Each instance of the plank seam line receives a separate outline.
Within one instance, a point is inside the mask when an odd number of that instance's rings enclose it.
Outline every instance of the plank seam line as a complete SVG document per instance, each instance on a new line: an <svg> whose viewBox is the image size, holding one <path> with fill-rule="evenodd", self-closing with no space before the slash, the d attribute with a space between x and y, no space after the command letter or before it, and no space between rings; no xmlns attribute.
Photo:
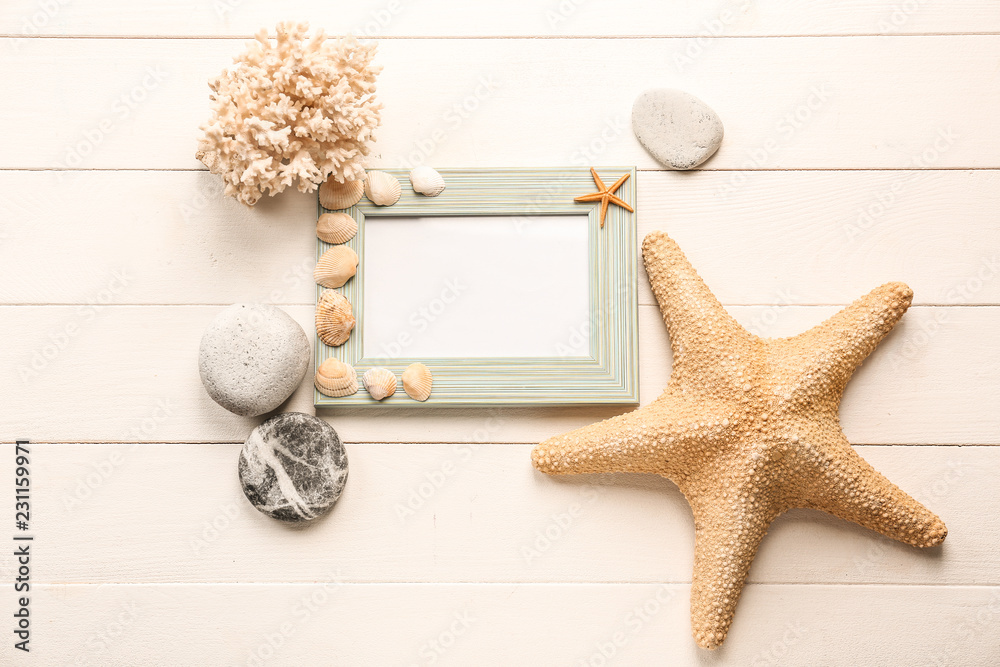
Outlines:
<svg viewBox="0 0 1000 667"><path fill-rule="evenodd" d="M211 581L177 582L136 581L94 582L55 582L37 581L36 585L72 587L133 586L165 587L212 586L312 586L334 583L338 586L546 586L652 586L660 585L691 586L691 581L517 581L513 582L493 581L394 581L372 580L343 581L327 580L308 580L304 581L259 581L237 582ZM987 589L1000 588L1000 583L970 583L936 582L904 583L894 582L746 582L748 587L782 586L787 587L842 587L956 588Z"/></svg>
<svg viewBox="0 0 1000 667"><path fill-rule="evenodd" d="M997 166L981 166L925 167L820 167L772 168L739 169L731 168L699 168L686 170L686 173L702 172L721 173L748 173L793 172L937 172L964 171L1000 171L1000 165ZM159 168L141 167L98 167L76 168L36 167L20 167L0 166L0 172L58 172L62 173L109 172L199 172L210 173L207 169L194 167L163 167ZM636 171L642 173L674 173L678 170L638 167Z"/></svg>
<svg viewBox="0 0 1000 667"><path fill-rule="evenodd" d="M29 438L31 445L76 446L80 445L91 446L105 445L112 446L225 446L244 445L244 440L185 440L143 441L89 440L70 441L62 440L37 440ZM432 441L394 441L379 440L375 441L344 441L345 445L384 446L407 446L428 447L450 445L517 446L535 446L536 442L499 441L493 442L447 441L436 440ZM1000 442L994 443L849 443L854 447L872 448L887 447L913 447L926 448L943 447L947 448L982 447L1000 447ZM0 441L0 446L13 446L14 442ZM563 408L537 408L548 411L564 409ZM336 408L319 411L322 413L334 412ZM573 405L568 409L576 409ZM509 408L520 410L524 408Z"/></svg>
<svg viewBox="0 0 1000 667"><path fill-rule="evenodd" d="M107 308L135 307L152 308L175 307L216 307L229 306L231 301L215 303L120 303L94 304L79 302L32 302L0 303L0 308L55 307L69 307L90 306L96 309ZM749 308L754 307L779 308L783 309L800 307L811 308L842 307L850 305L850 302L828 303L739 303L724 302L722 306L727 307ZM913 303L910 309L923 308L993 308L1000 307L1000 302L972 303L965 304L926 302ZM289 302L285 303L275 303L271 305L286 307L306 307L313 308L316 304L312 302ZM639 307L656 308L660 307L655 303L639 303Z"/></svg>
<svg viewBox="0 0 1000 667"><path fill-rule="evenodd" d="M1000 31L967 31L949 32L932 32L894 33L863 32L853 33L805 33L750 35L705 35L689 33L663 34L601 35L597 34L535 35L378 35L376 41L480 40L505 40L516 41L539 40L637 40L682 39L734 40L749 39L788 39L821 38L841 39L883 37L898 38L951 37L988 37L1000 35ZM252 40L256 37L252 34L232 35L215 35L211 34L193 35L109 34L44 34L0 33L1 39L64 40L143 40L147 41L164 40L210 41ZM327 33L338 37L341 33ZM269 38L274 39L275 34L268 34Z"/></svg>

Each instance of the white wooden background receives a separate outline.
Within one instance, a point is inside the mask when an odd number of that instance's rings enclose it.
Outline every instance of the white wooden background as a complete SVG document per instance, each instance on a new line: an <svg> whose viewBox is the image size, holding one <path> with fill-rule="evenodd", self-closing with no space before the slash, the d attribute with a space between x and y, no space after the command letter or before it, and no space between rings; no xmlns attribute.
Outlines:
<svg viewBox="0 0 1000 667"><path fill-rule="evenodd" d="M32 654L14 652L8 626L16 595L6 584L0 597L0 663L23 665L993 665L1000 659L1000 390L1000 279L1000 9L994 0L868 0L687 2L567 0L357 0L353 2L236 0L5 0L0 7L0 304L0 440L34 439ZM606 409L325 412L348 444L351 481L331 516L304 530L289 529L253 511L241 495L235 471L239 446L257 420L235 417L211 402L197 379L196 352L202 329L222 306L242 299L280 303L310 331L315 198L289 192L250 211L231 200L193 157L198 124L207 116L207 78L217 74L256 29L291 17L379 38L384 119L374 164L393 167L423 161L440 167L637 164L640 230L667 229L740 322L766 336L800 332L884 280L903 279L915 289L915 306L850 384L841 410L845 431L864 457L945 519L951 533L942 549L921 552L815 512L795 511L777 520L757 559L728 641L714 654L695 649L687 618L694 526L677 488L663 479L639 476L559 480L536 474L529 461L531 443L615 413ZM652 85L681 87L705 99L723 117L727 137L717 156L696 173L661 172L630 133L629 114L633 97ZM653 400L669 376L667 337L643 276L640 321L642 402ZM13 447L0 447L0 487L11 488ZM309 383L287 405L310 411ZM4 547L0 574L9 582L15 563Z"/></svg>

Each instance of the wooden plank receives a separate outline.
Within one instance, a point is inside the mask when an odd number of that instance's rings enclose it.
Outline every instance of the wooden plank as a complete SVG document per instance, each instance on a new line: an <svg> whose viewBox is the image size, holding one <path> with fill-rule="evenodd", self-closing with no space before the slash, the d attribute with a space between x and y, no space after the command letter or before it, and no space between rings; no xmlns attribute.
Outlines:
<svg viewBox="0 0 1000 667"><path fill-rule="evenodd" d="M1000 246L1000 171L720 172L644 172L640 174L638 217L641 236L660 228L671 234L724 304L848 303L886 281L903 280L914 289L916 304L986 304L1000 301L1000 263L994 249ZM644 272L639 281L641 303L654 303Z"/></svg>
<svg viewBox="0 0 1000 667"><path fill-rule="evenodd" d="M222 182L207 172L88 172L67 173L65 182L57 185L51 172L0 172L3 242L0 246L0 258L8 274L0 290L0 301L7 303L185 303L231 303L245 300L308 304L314 297L316 197L294 192L251 209L222 195Z"/></svg>
<svg viewBox="0 0 1000 667"><path fill-rule="evenodd" d="M196 359L201 333L220 308L216 306L84 306L0 306L6 333L0 376L5 395L0 432L6 440L21 434L40 441L181 442L243 441L256 421L232 415L211 401L200 383ZM915 307L850 382L840 412L850 441L865 444L925 444L996 443L1000 425L1000 391L995 380L1000 369L1000 352L993 339L1000 322L1000 307ZM621 412L608 408L504 409L487 410L415 408L389 411L375 418L369 409L335 409L324 412L348 442L534 442ZM670 364L669 342L657 308L642 305L639 318L641 403L657 397L668 380ZM778 306L733 306L730 310L742 324L766 336L790 335L809 328L835 312L838 307ZM311 411L311 385L307 380L285 406L285 410ZM286 308L312 336L312 307L294 306Z"/></svg>
<svg viewBox="0 0 1000 667"><path fill-rule="evenodd" d="M672 58L689 43L685 39L524 40L389 40L381 44L379 94L386 107L373 165L395 167L427 161L443 167L525 167L601 163L659 167L633 137L628 121L632 102L641 89L666 84L689 90L717 109L726 127L726 138L718 154L704 165L709 169L935 168L1000 167L1000 130L990 113L1000 106L1000 87L993 73L1000 36L930 36L898 38L873 37L760 39L738 38L717 40L694 64L678 73ZM45 131L8 133L0 151L0 168L201 169L194 156L199 125L208 118L208 78L217 75L241 47L232 40L30 39L7 55L7 95L33 103L8 106L7 125ZM57 70L60 86L39 86Z"/></svg>
<svg viewBox="0 0 1000 667"><path fill-rule="evenodd" d="M991 665L1000 650L1000 591L995 587L897 586L751 586L747 589L724 648L709 655L691 640L687 588L675 585L338 585L335 570L320 582L300 585L172 586L41 586L34 593L31 612L35 620L29 660L4 641L0 659L13 664L162 665L165 658L175 665L249 665L360 664L543 665L665 664L761 665L892 664Z"/></svg>
<svg viewBox="0 0 1000 667"><path fill-rule="evenodd" d="M915 304L999 304L1000 298L996 249L1000 243L1000 171L895 171L638 173L639 237L658 228L672 233L724 304L844 304L888 280L905 280L915 289ZM29 171L0 171L0 261L8 275L0 287L0 302L82 304L97 299L118 272L126 279L114 303L147 304L229 303L247 300L309 305L314 297L312 278L315 196L291 192L250 209L222 196L221 180L205 172L73 172L56 188L52 173ZM640 276L640 303L655 303L644 276Z"/></svg>
<svg viewBox="0 0 1000 667"><path fill-rule="evenodd" d="M531 445L348 445L351 480L331 515L298 531L256 512L244 498L235 472L240 445L32 445L34 495L32 530L49 554L72 554L72 558L40 558L34 580L47 583L306 582L321 580L335 567L350 582L691 582L694 531L689 508L674 484L653 475L610 475L552 479L536 472L530 464ZM919 550L819 512L796 509L775 521L750 573L750 581L759 583L906 584L1000 584L993 551L1000 536L1000 490L992 481L1000 461L1000 447L861 446L858 452L887 476L942 517L950 531L942 549ZM12 445L0 447L0 474L13 478Z"/></svg>
<svg viewBox="0 0 1000 667"><path fill-rule="evenodd" d="M319 0L289 0L278 5L260 0L221 0L213 2L155 0L140 6L118 0L98 0L81 5L64 0L7 0L0 11L0 33L8 35L103 35L250 36L262 27L272 28L279 20L308 20L332 33L352 32L372 36L621 35L680 35L696 37L750 35L976 33L1000 31L1000 19L995 5L985 0L894 2L887 0L823 0L804 6L790 5L779 0L725 0L706 3L664 3L653 0L622 0L613 5L575 1L538 3L527 0L476 3L475 8L459 0L362 0L333 7ZM692 54L703 45L693 42Z"/></svg>

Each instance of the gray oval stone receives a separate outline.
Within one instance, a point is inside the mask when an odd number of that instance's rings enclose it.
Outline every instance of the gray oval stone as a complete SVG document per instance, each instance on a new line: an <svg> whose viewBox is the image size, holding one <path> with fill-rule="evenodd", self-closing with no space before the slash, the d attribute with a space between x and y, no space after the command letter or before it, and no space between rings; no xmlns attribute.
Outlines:
<svg viewBox="0 0 1000 667"><path fill-rule="evenodd" d="M276 519L296 522L307 521L317 518L330 510L342 493L349 472L346 452L335 429L321 419L306 414L293 412L275 416L253 430L241 451L238 470L244 494L256 509Z"/></svg>
<svg viewBox="0 0 1000 667"><path fill-rule="evenodd" d="M283 403L301 383L309 365L311 350L309 340L301 326L282 310L268 304L235 304L226 308L213 320L202 337L199 353L199 368L202 381L210 397L227 410L243 416L257 416L273 410Z"/></svg>
<svg viewBox="0 0 1000 667"><path fill-rule="evenodd" d="M683 91L670 89L653 89L643 93L635 100L632 111L632 124L634 133L641 144L655 159L665 166L677 170L691 169L701 164L717 151L723 139L724 130L720 118L710 107L698 98Z"/></svg>

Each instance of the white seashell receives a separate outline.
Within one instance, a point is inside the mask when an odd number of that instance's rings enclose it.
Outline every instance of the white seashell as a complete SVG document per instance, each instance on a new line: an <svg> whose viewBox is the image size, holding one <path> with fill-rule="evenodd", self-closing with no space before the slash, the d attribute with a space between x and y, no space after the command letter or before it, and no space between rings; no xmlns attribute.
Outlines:
<svg viewBox="0 0 1000 667"><path fill-rule="evenodd" d="M355 324L352 307L348 299L338 292L328 288L321 294L315 313L315 324L318 335L323 342L330 346L338 346L347 341Z"/></svg>
<svg viewBox="0 0 1000 667"><path fill-rule="evenodd" d="M342 244L351 240L356 234L358 229L357 222L348 214L343 212L323 213L317 221L316 232L318 238L325 242L333 244Z"/></svg>
<svg viewBox="0 0 1000 667"><path fill-rule="evenodd" d="M402 374L402 379L403 387L407 395L413 399L419 401L426 401L431 394L432 384L432 376L429 368L425 365L421 363L414 363L407 367Z"/></svg>
<svg viewBox="0 0 1000 667"><path fill-rule="evenodd" d="M356 274L359 259L354 250L347 246L339 245L326 250L318 261L314 271L314 279L317 284L329 288L338 288L342 286Z"/></svg>
<svg viewBox="0 0 1000 667"><path fill-rule="evenodd" d="M428 166L420 165L409 172L409 178L414 191L429 197L435 197L445 190L446 185L442 176L434 169Z"/></svg>
<svg viewBox="0 0 1000 667"><path fill-rule="evenodd" d="M328 358L320 366L316 373L314 380L315 386L320 393L332 397L340 397L355 394L359 388L356 371L352 366L334 358Z"/></svg>
<svg viewBox="0 0 1000 667"><path fill-rule="evenodd" d="M340 183L332 176L319 187L319 197L321 205L326 209L335 210L346 209L357 204L360 200L364 191L364 183L362 179Z"/></svg>
<svg viewBox="0 0 1000 667"><path fill-rule="evenodd" d="M395 375L390 370L383 368L372 368L365 372L362 378L366 389L375 400L381 400L395 393L397 384Z"/></svg>
<svg viewBox="0 0 1000 667"><path fill-rule="evenodd" d="M371 171L367 173L364 187L365 195L375 204L381 206L390 206L396 203L399 199L401 195L401 185L398 179L388 173L380 171Z"/></svg>

